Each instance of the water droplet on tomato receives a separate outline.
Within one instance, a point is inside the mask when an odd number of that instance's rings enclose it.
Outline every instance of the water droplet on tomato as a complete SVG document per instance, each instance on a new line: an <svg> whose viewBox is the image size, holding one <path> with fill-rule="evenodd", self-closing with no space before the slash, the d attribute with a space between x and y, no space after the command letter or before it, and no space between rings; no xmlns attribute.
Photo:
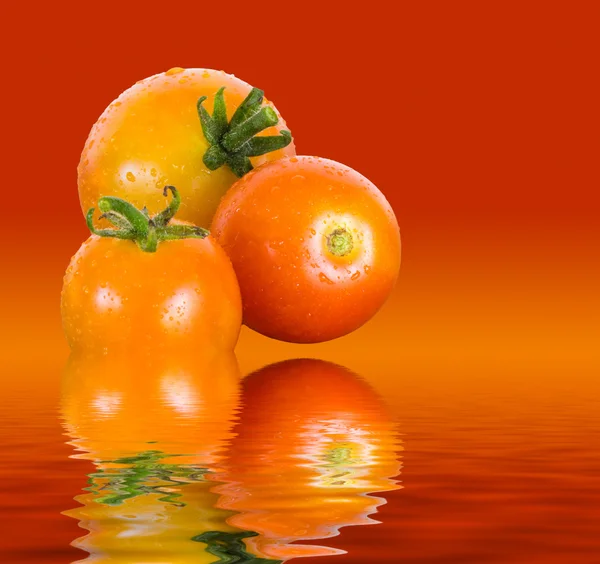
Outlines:
<svg viewBox="0 0 600 564"><path fill-rule="evenodd" d="M370 272L371 268L369 265L365 265L364 267L364 271L367 275Z"/></svg>
<svg viewBox="0 0 600 564"><path fill-rule="evenodd" d="M185 71L185 69L180 67L174 67L165 72L165 75L170 76L178 74Z"/></svg>
<svg viewBox="0 0 600 564"><path fill-rule="evenodd" d="M320 272L319 275L319 280L322 282L329 284L334 284L334 282L327 277L323 272Z"/></svg>
<svg viewBox="0 0 600 564"><path fill-rule="evenodd" d="M360 276L360 271L357 270L353 275L352 273L351 279L354 280L358 279Z"/></svg>
<svg viewBox="0 0 600 564"><path fill-rule="evenodd" d="M135 175L130 171L126 174L127 181L134 182L136 179Z"/></svg>

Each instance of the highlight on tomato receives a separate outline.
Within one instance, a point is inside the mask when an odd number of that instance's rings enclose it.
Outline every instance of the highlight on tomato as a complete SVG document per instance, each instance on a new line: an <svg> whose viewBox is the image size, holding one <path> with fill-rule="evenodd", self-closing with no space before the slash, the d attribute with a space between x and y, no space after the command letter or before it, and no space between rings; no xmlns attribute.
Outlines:
<svg viewBox="0 0 600 564"><path fill-rule="evenodd" d="M330 340L352 332L370 319L384 303L392 291L398 275L401 251L399 228L393 210L383 195L370 181L349 167L327 159L303 156L281 159L258 168L240 179L222 199L213 221L212 232L231 258L241 288L244 324L269 337L297 343L312 343Z"/></svg>
<svg viewBox="0 0 600 564"><path fill-rule="evenodd" d="M199 354L158 355L154 354L102 354L72 353L63 376L61 406L64 426L78 457L91 461L94 467L84 492L74 498L79 506L66 512L88 532L72 544L90 554L89 561L133 563L146 562L182 564L190 562L209 563L216 561L215 555L234 551L243 532L227 523L233 512L215 507L219 496L210 490L216 485L214 478L230 440L239 398L239 372L234 354L206 356Z"/></svg>
<svg viewBox="0 0 600 564"><path fill-rule="evenodd" d="M115 228L97 229L94 225L94 207L88 211L87 222L92 234L73 257L64 278L61 302L63 325L68 342L73 349L147 348L152 349L184 346L196 350L221 352L234 350L241 326L241 304L239 288L234 271L226 254L205 229L173 219L181 205L178 190L168 185L164 190L164 198L171 190L172 200L164 210L151 216L146 208L140 210L124 200L114 197L101 197L98 203L102 218L112 223Z"/></svg>
<svg viewBox="0 0 600 564"><path fill-rule="evenodd" d="M262 91L227 73L215 70L174 68L140 81L124 92L109 105L92 128L82 153L78 168L78 181L80 202L84 213L102 196L116 196L128 200L138 208L147 207L151 213L157 213L162 207L161 191L164 185L176 185L181 192L182 202L180 218L203 227L208 227L221 197L238 178L255 166L295 153L291 135L283 119L273 104L265 99Z"/></svg>
<svg viewBox="0 0 600 564"><path fill-rule="evenodd" d="M237 512L228 520L230 525L249 531L245 543L249 552L261 558L283 561L300 556L322 556L338 553L335 549L294 543L300 541L323 539L337 535L340 528L352 525L364 525L376 523L371 517L386 500L371 494L399 489L395 478L400 471L397 425L381 399L368 383L347 369L325 361L310 359L295 359L268 366L242 380L242 410L227 457L223 464L224 471L217 479L225 483L214 490L221 495L217 506Z"/></svg>

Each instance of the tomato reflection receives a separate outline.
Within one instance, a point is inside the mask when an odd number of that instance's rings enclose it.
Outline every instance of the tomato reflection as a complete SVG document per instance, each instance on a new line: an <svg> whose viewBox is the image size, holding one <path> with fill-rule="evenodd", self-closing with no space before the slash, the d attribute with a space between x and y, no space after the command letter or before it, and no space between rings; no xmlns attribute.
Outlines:
<svg viewBox="0 0 600 564"><path fill-rule="evenodd" d="M227 520L229 524L253 533L245 542L249 552L263 558L282 561L301 556L319 556L338 553L335 549L293 543L300 540L322 539L336 535L341 527L374 523L370 517L385 500L368 494L400 488L393 479L400 471L396 425L380 398L366 382L345 368L324 361L303 359L287 361L266 367L247 377L242 384L243 408L220 480L226 483L214 489L221 494L218 507L238 512Z"/></svg>
<svg viewBox="0 0 600 564"><path fill-rule="evenodd" d="M82 506L66 513L80 521L80 526L90 532L72 544L90 553L89 562L155 563L216 562L215 555L238 550L242 534L225 522L233 513L215 507L218 496L210 491L214 484L213 475L231 435L239 399L239 375L236 359L232 356L205 358L194 356L71 356L64 375L62 409L65 427L73 445L82 453L76 456L93 461L95 468L85 493L75 498ZM214 542L214 531L222 536ZM204 535L209 530L213 537Z"/></svg>

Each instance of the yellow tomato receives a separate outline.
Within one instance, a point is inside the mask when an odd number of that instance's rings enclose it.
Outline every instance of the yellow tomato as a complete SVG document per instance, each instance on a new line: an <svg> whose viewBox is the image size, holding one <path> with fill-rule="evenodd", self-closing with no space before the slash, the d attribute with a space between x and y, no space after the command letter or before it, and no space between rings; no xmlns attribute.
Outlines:
<svg viewBox="0 0 600 564"><path fill-rule="evenodd" d="M162 189L164 185L175 185L180 191L183 199L179 219L190 221L199 226L208 228L221 197L238 178L227 164L213 171L204 163L204 156L212 145L202 129L197 106L199 99L206 97L203 107L209 110L214 107L215 96L223 86L227 117L231 119L237 109L251 92L258 93L250 85L234 76L216 70L175 68L140 81L124 92L109 105L93 127L85 145L78 168L78 180L80 200L84 214L103 196L120 196L140 208L146 206L152 214L163 206ZM294 144L288 140L288 146L250 159L253 166L295 154ZM258 136L275 136L286 130L286 125L273 105L265 100L271 116L279 119L278 123L264 129ZM258 106L262 106L262 97L258 97Z"/></svg>

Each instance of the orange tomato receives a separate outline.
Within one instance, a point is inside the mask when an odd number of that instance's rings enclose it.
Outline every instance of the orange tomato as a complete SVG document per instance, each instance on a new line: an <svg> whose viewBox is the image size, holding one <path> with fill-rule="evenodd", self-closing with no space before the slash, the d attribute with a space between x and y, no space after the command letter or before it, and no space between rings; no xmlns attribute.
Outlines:
<svg viewBox="0 0 600 564"><path fill-rule="evenodd" d="M302 343L320 342L339 337L356 329L370 319L387 299L396 281L400 264L400 237L397 221L390 206L382 194L370 181L348 167L329 160L312 157L291 157L262 166L239 180L221 201L212 225L212 232L231 258L241 288L244 324L263 334L281 340Z"/></svg>
<svg viewBox="0 0 600 564"><path fill-rule="evenodd" d="M210 491L215 484L212 477L224 455L227 442L232 436L233 421L239 400L239 374L235 355L184 354L180 350L178 355L150 354L104 354L72 353L62 381L62 414L65 428L78 452L77 457L92 461L94 465L86 491L74 499L80 505L66 513L89 532L72 544L90 553L93 562L151 563L215 562L214 552L222 546L211 546L209 538L198 538L205 532L218 530L224 539L237 539L239 531L225 522L233 513L215 507L218 496Z"/></svg>
<svg viewBox="0 0 600 564"><path fill-rule="evenodd" d="M227 115L229 119L251 91L251 85L233 76L216 70L175 68L140 81L124 92L108 106L91 130L82 153L78 169L79 197L84 214L102 196L116 196L126 199L139 208L145 206L154 214L163 206L161 193L163 185L174 185L181 191L182 203L180 218L207 228L221 197L238 178L227 165L214 170L206 165L203 158L211 146L203 131L197 108L200 97L207 97L205 104L209 111L214 105L216 95L223 86ZM264 102L275 118L267 123L279 122L264 129L258 136L274 136L285 130L287 126L272 103ZM250 159L254 166L295 153L294 146L292 142L285 147Z"/></svg>
<svg viewBox="0 0 600 564"><path fill-rule="evenodd" d="M177 211L178 199L175 191L174 200L167 209L151 218L122 200L102 197L99 204L105 216L123 227L119 230L96 230L91 223L93 210L88 215L89 225L94 232L73 257L64 277L61 305L64 330L70 345L73 349L138 348L144 347L152 349L185 346L195 350L224 352L234 350L241 324L241 304L238 284L228 257L212 237L190 225L171 222L169 218Z"/></svg>
<svg viewBox="0 0 600 564"><path fill-rule="evenodd" d="M374 523L369 517L385 500L368 494L393 490L399 487L393 479L401 470L396 453L399 448L396 424L381 400L367 383L345 368L320 360L302 359L282 362L262 369L242 381L242 412L219 480L226 483L214 489L221 494L218 507L238 512L227 521L233 526L258 534L245 540L249 552L261 557L285 560L296 557L334 554L334 549L293 543L300 540L321 539L336 535L341 527Z"/></svg>

